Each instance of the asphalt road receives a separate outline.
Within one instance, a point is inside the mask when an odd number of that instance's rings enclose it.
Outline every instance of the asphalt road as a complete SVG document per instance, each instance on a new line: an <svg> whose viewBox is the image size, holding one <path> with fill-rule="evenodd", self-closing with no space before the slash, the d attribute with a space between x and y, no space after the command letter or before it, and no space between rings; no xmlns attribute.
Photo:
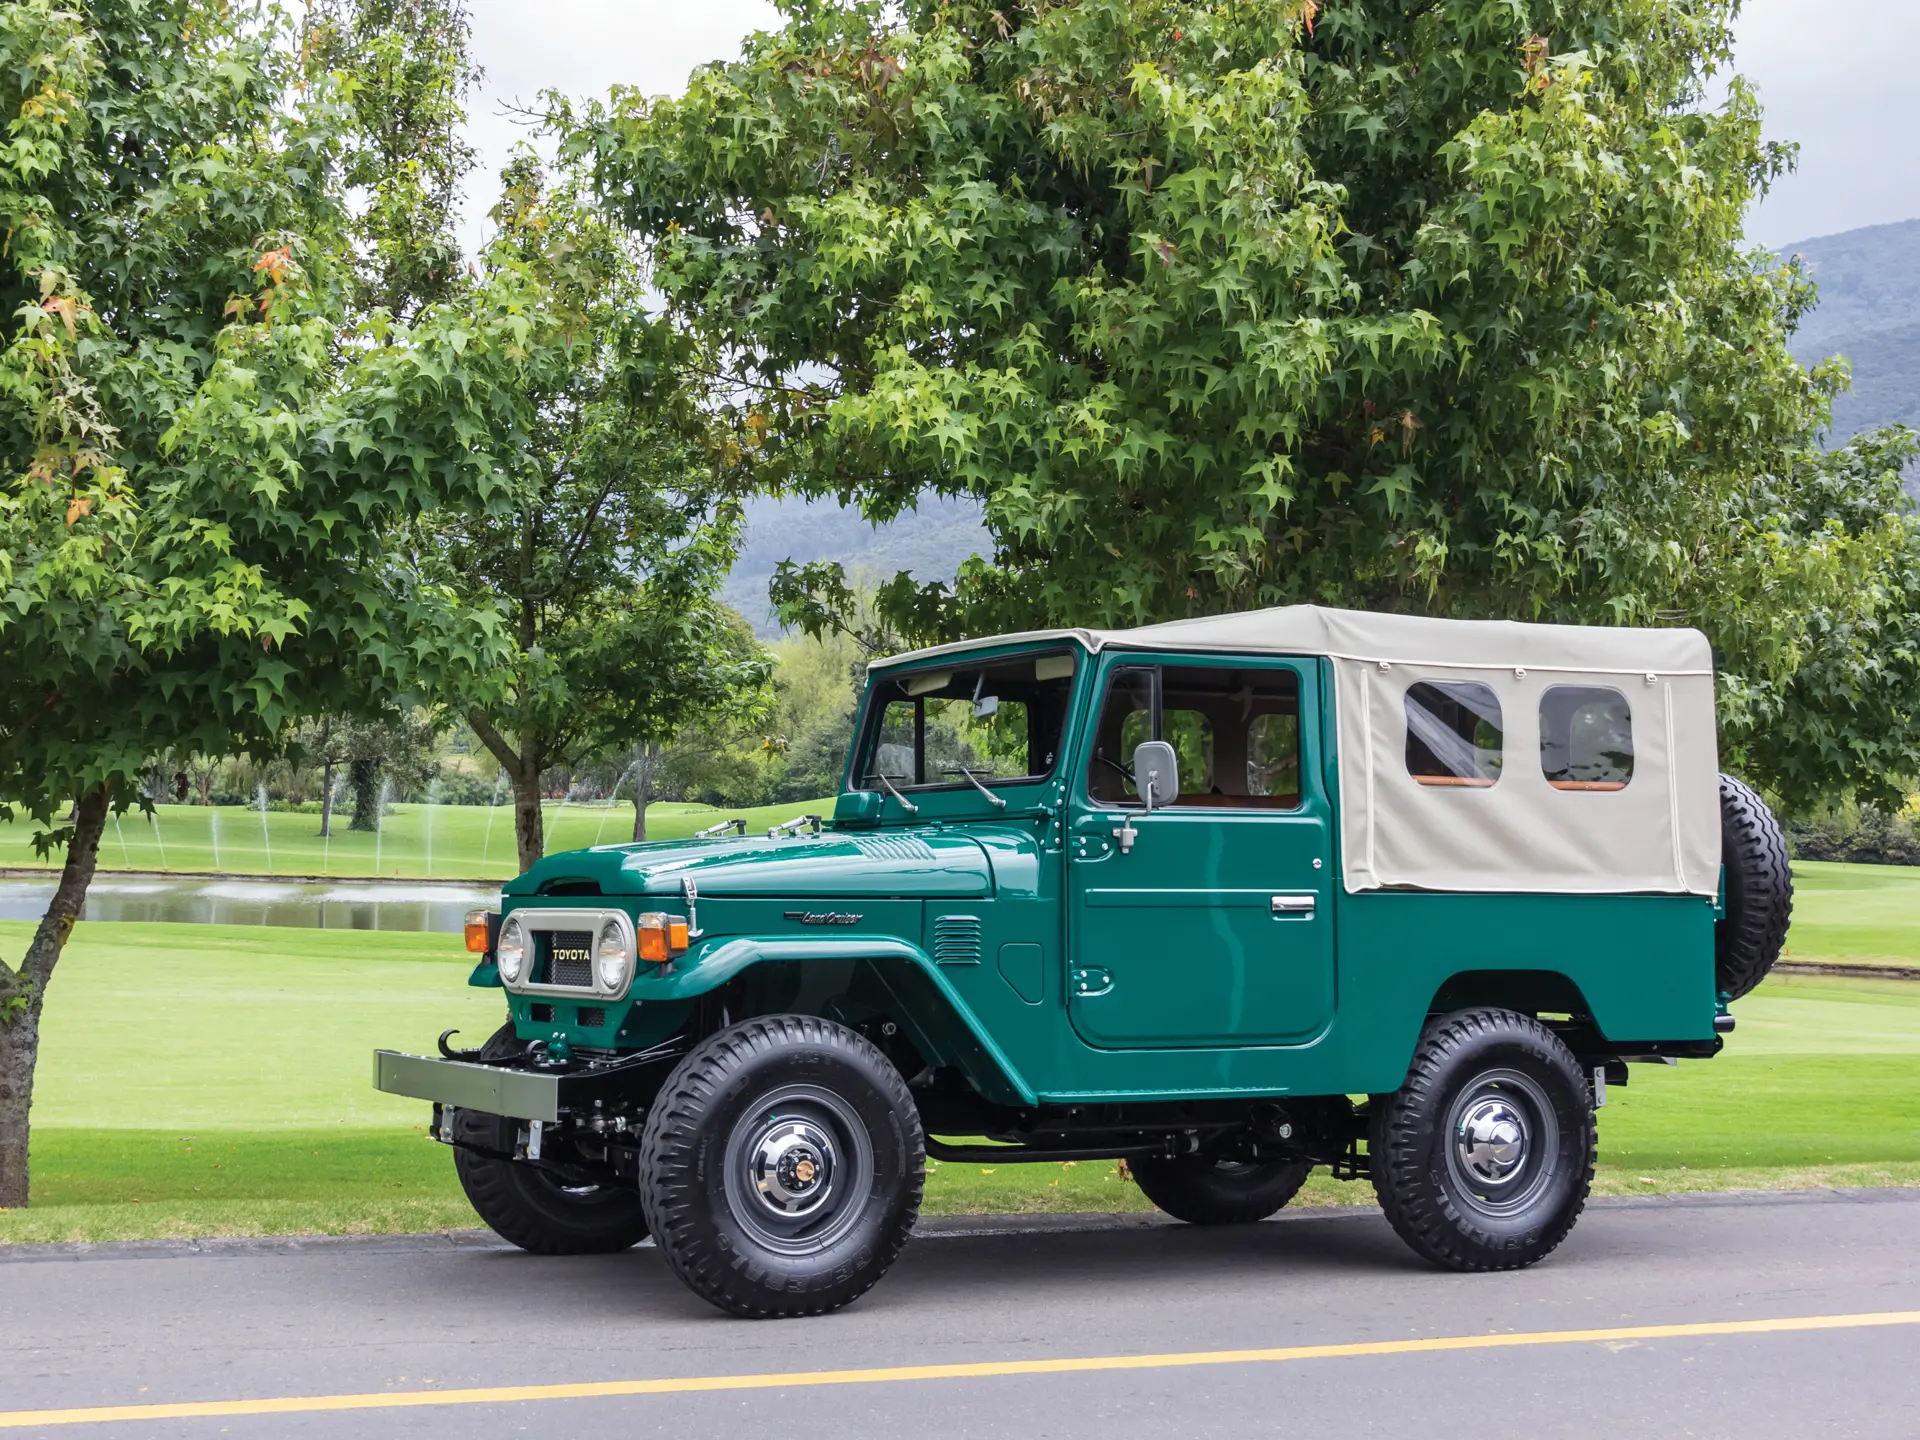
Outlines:
<svg viewBox="0 0 1920 1440"><path fill-rule="evenodd" d="M849 1310L823 1320L749 1323L722 1317L680 1287L649 1248L610 1259L536 1259L472 1238L112 1246L0 1254L0 1426L10 1433L113 1437L654 1436L824 1440L841 1436L1193 1437L1279 1434L1447 1437L1920 1437L1920 1190L1596 1203L1560 1252L1530 1272L1464 1278L1423 1268L1374 1212L1308 1212L1229 1232L1150 1223L1007 1226L945 1221L915 1243L881 1286ZM47 1411L246 1401L238 1412L102 1421ZM753 1377L679 1391L578 1396L568 1386L679 1377ZM449 1390L496 1386L561 1387L528 1397L453 1404ZM334 1397L304 1412L259 1413L281 1397Z"/></svg>

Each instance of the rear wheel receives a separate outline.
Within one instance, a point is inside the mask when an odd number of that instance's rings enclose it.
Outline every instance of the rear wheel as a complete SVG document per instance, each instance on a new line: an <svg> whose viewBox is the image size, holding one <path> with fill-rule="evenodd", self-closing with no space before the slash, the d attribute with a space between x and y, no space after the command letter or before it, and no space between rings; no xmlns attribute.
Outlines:
<svg viewBox="0 0 1920 1440"><path fill-rule="evenodd" d="M631 1248L647 1237L648 1228L638 1192L618 1186L571 1186L531 1162L498 1159L463 1148L454 1149L454 1164L463 1190L481 1219L499 1236L529 1252L547 1255L611 1253ZM462 1109L455 1114L455 1142L491 1150L511 1150L519 1124L515 1120ZM482 1060L499 1059L514 1052L520 1044L510 1023L494 1035L481 1050Z"/></svg>
<svg viewBox="0 0 1920 1440"><path fill-rule="evenodd" d="M1404 1086L1391 1095L1375 1098L1369 1143L1372 1178L1383 1210L1396 1231L1413 1250L1439 1266L1462 1271L1514 1270L1538 1262L1562 1242L1582 1211L1593 1179L1596 1139L1591 1091L1578 1063L1556 1034L1534 1018L1499 1009L1475 1009L1436 1018L1423 1033Z"/></svg>
<svg viewBox="0 0 1920 1440"><path fill-rule="evenodd" d="M1251 1163L1198 1155L1176 1158L1142 1158L1131 1162L1130 1171L1142 1191L1160 1210L1177 1219L1196 1225L1242 1224L1263 1220L1285 1206L1303 1186L1313 1166L1309 1160Z"/></svg>
<svg viewBox="0 0 1920 1440"><path fill-rule="evenodd" d="M923 1184L924 1144L916 1106L895 1066L864 1037L838 1024L811 1016L776 1016L746 1021L702 1042L678 1066L649 1112L641 1156L642 1193L657 1242L672 1268L696 1293L722 1309L749 1319L824 1314L852 1302L878 1281L902 1250L917 1217Z"/></svg>

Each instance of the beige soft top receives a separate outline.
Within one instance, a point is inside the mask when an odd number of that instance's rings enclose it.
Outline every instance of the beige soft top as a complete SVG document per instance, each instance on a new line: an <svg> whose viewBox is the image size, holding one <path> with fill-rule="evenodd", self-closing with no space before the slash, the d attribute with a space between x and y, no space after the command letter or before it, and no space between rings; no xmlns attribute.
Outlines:
<svg viewBox="0 0 1920 1440"><path fill-rule="evenodd" d="M1691 628L1638 628L1457 620L1301 606L1291 606L1117 630L1041 630L929 648L875 662L874 670L1016 642L1068 640L1096 653L1108 648L1169 653L1326 656L1334 662L1342 870L1348 891L1399 888L1467 892L1717 894L1721 856L1712 653L1705 635ZM1406 692L1414 683L1484 683L1500 702L1504 757L1498 782L1486 787L1423 786L1408 773ZM1622 791L1555 789L1539 766L1541 696L1558 684L1603 687L1625 697L1631 714L1633 777Z"/></svg>
<svg viewBox="0 0 1920 1440"><path fill-rule="evenodd" d="M1161 623L1126 630L1060 629L1031 631L922 649L872 662L875 670L1014 642L1071 640L1096 653L1106 648L1261 654L1322 655L1337 659L1551 669L1567 671L1712 675L1711 649L1703 633L1689 628L1635 628L1448 619L1298 605Z"/></svg>

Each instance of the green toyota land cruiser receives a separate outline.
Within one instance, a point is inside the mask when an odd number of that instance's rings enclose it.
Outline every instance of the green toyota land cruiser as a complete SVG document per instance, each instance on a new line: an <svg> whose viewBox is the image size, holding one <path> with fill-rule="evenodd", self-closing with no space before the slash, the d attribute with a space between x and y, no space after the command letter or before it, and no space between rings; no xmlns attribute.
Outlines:
<svg viewBox="0 0 1920 1440"><path fill-rule="evenodd" d="M1726 1005L1758 983L1780 950L1792 897L1781 832L1754 792L1718 773L1710 649L1699 632L1465 622L1294 607L1111 632L1051 630L924 650L872 666L841 794L828 821L551 855L504 888L501 912L471 917L472 984L502 989L507 1021L480 1050L375 1056L378 1087L433 1102L433 1126L481 1218L511 1243L545 1254L615 1251L652 1236L675 1273L712 1303L745 1316L818 1314L849 1303L880 1279L908 1239L921 1200L924 1156L995 1163L1124 1157L1143 1192L1167 1214L1198 1225L1254 1222L1284 1207L1315 1166L1372 1182L1389 1222L1420 1255L1458 1271L1523 1267L1552 1252L1577 1220L1594 1174L1597 1108L1632 1063L1713 1057L1734 1025Z"/></svg>

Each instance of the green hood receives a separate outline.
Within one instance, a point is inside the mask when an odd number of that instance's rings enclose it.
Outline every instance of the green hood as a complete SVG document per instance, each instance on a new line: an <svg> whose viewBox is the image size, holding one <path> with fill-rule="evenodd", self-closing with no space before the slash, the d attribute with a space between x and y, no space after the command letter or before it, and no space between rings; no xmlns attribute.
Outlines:
<svg viewBox="0 0 1920 1440"><path fill-rule="evenodd" d="M983 846L962 833L930 830L768 838L762 836L694 841L671 841L605 846L547 856L503 889L508 896L530 895L571 883L596 883L601 894L680 895L684 878L693 878L701 896L747 896L837 899L894 897L969 898L992 894L992 873Z"/></svg>

